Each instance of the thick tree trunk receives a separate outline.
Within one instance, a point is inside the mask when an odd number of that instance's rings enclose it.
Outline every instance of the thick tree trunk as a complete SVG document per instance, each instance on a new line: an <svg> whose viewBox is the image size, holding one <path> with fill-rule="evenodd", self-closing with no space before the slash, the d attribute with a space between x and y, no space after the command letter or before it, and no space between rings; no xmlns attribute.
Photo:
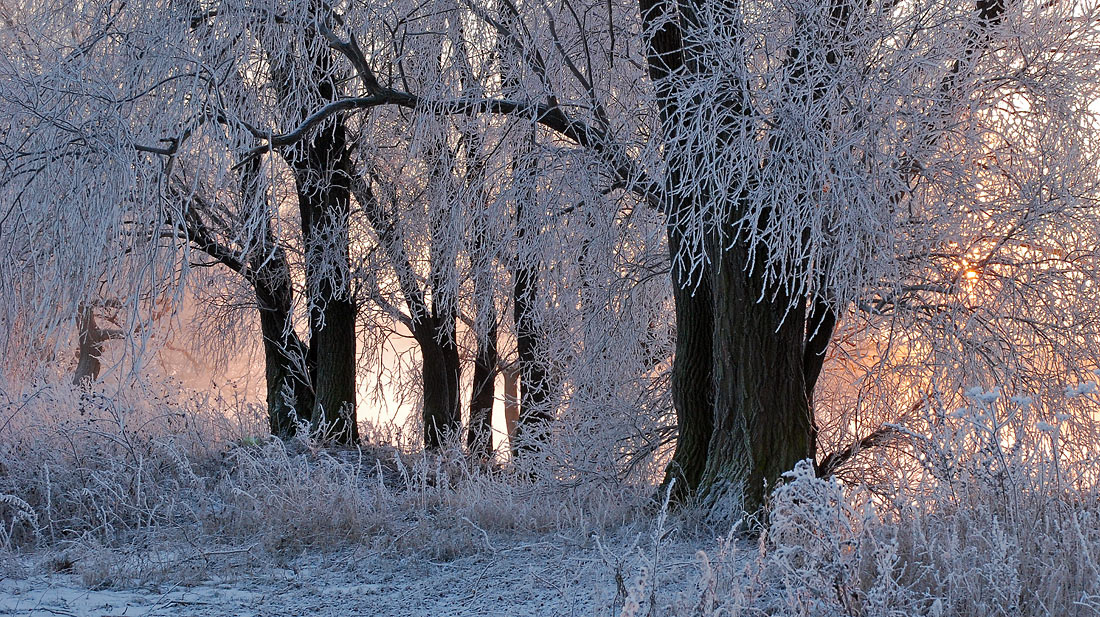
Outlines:
<svg viewBox="0 0 1100 617"><path fill-rule="evenodd" d="M763 505L766 494L799 460L814 457L813 425L804 372L805 309L802 304L783 297L761 301L762 283L758 273L748 273L747 251L740 244L723 253L720 268L713 276L715 309L713 344L714 348L715 415L714 427L699 493L713 512L736 516L742 506L746 512L755 512Z"/></svg>
<svg viewBox="0 0 1100 617"><path fill-rule="evenodd" d="M748 249L743 242L707 242L710 261L695 259L698 269L690 280L680 265L685 225L696 225L708 206L705 195L696 196L694 203L676 195L676 189L694 180L681 174L693 168L675 157L692 155L678 143L682 110L672 75L700 71L694 51L685 46L682 27L695 32L699 27L695 5L665 0L639 0L643 21L654 30L648 42L649 71L657 91L658 109L669 143L669 174L664 185L669 244L674 266L672 274L676 304L677 342L673 370L673 389L679 430L674 456L664 482L677 481L676 498L697 494L711 509L735 516L743 509L753 513L764 503L765 485L771 487L801 459L813 456L814 437L809 398L819 367L804 359L807 332L804 301L765 293L760 272L749 272ZM729 117L735 120L747 112L736 88L728 104ZM744 138L735 124L725 139ZM766 256L757 256L756 265L768 263ZM815 370L809 381L806 371Z"/></svg>
<svg viewBox="0 0 1100 617"><path fill-rule="evenodd" d="M429 332L416 336L422 356L423 400L423 415L425 447L430 450L438 450L460 433L461 425L459 390L460 368L458 351L454 336L437 338L434 333Z"/></svg>
<svg viewBox="0 0 1100 617"><path fill-rule="evenodd" d="M354 304L344 299L332 299L324 309L324 325L314 330L311 343L318 351L316 357L315 395L312 419L313 425L319 427L323 424L326 429L325 433L338 443L353 444L359 441L356 413L356 353L355 326L356 310Z"/></svg>

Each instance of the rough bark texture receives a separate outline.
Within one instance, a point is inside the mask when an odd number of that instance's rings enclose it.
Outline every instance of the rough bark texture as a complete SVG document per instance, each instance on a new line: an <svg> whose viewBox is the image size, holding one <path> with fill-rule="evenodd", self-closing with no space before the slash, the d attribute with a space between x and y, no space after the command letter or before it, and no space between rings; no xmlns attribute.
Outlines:
<svg viewBox="0 0 1100 617"><path fill-rule="evenodd" d="M324 326L316 328L313 332L311 343L318 351L316 355L316 375L314 379L315 397L311 421L316 428L324 425L326 435L339 444L353 444L359 441L356 417L356 374L355 307L350 301L333 299L323 310Z"/></svg>
<svg viewBox="0 0 1100 617"><path fill-rule="evenodd" d="M715 411L714 428L700 490L701 497L714 512L736 516L740 507L753 513L763 505L766 492L800 460L813 457L814 450L811 412L806 394L807 384L803 371L803 348L805 332L805 311L800 304L781 297L771 301L760 301L762 286L759 276L747 273L747 256L742 247L736 246L722 255L721 270L714 274L715 319L714 330Z"/></svg>
<svg viewBox="0 0 1100 617"><path fill-rule="evenodd" d="M672 267L671 274L674 297L677 332L672 377L673 399L677 417L678 431L675 452L666 472L662 490L674 481L673 499L680 501L694 495L702 479L714 426L714 393L713 354L714 302L709 272L705 267L692 273L677 258L682 249L682 230L679 226L680 218L699 206L673 197L671 189L684 181L673 159L663 185L665 193L662 197ZM681 29L676 19L670 18L677 8L674 3L662 0L640 0L642 19L648 28L660 27L653 31L647 47L648 69L656 91L659 115L667 135L674 135L679 109L676 102L676 95L667 79L672 74L686 68Z"/></svg>
<svg viewBox="0 0 1100 617"><path fill-rule="evenodd" d="M702 479L713 429L714 404L712 335L714 327L714 301L710 281L707 276L695 286L679 267L673 270L673 289L677 322L677 333L672 378L673 399L677 417L678 435L674 455L666 472L665 486L675 479L673 496L678 502L694 493ZM675 229L669 228L670 251L678 251L678 237Z"/></svg>

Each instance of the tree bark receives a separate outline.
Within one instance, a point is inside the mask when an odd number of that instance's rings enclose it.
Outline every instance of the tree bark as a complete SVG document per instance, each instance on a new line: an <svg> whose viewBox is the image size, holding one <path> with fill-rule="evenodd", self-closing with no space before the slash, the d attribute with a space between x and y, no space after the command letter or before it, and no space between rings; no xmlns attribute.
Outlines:
<svg viewBox="0 0 1100 617"><path fill-rule="evenodd" d="M675 190L693 178L683 176L685 150L677 142L683 101L671 76L701 70L691 50L685 46L682 28L696 28L696 7L693 3L662 0L640 0L641 15L651 29L647 55L669 154L668 174L663 184L677 323L677 338L673 369L673 392L678 424L676 448L664 482L676 481L675 499L698 495L711 510L724 510L730 515L757 511L764 502L765 486L771 487L801 459L813 456L814 437L809 398L817 374L807 381L805 371L814 365L805 359L806 331L805 301L764 290L761 272L750 270L750 264L768 264L765 254L750 262L746 242L735 240L732 247L719 242L711 230L705 243L710 259L684 260L684 235L708 207L706 194L687 198ZM730 118L736 118L744 106L735 88L727 104ZM723 139L741 138L734 125ZM694 271L685 271L684 261L695 262Z"/></svg>
<svg viewBox="0 0 1100 617"><path fill-rule="evenodd" d="M340 116L321 127L312 138L286 158L294 171L305 253L305 271L310 310L310 328L309 361L313 369L314 403L311 418L314 429L323 429L326 437L343 444L357 443L356 400L355 323L357 312L348 288L350 265L349 235L351 158L347 143L346 126ZM317 81L318 98L324 102L335 100L337 93L332 57L320 51L314 61L314 77ZM275 80L281 91L295 86L285 80ZM304 107L298 111L299 119L307 117L312 110Z"/></svg>
<svg viewBox="0 0 1100 617"><path fill-rule="evenodd" d="M323 428L326 436L339 443L349 444L357 442L355 375L355 320L357 312L348 290L346 274L349 270L348 221L350 206L348 182L350 166L344 125L339 121L320 132L305 149L304 156L291 158L298 185L298 196L305 250L305 270L310 309L310 335L309 356L313 370L314 402L311 418L314 428Z"/></svg>
<svg viewBox="0 0 1100 617"><path fill-rule="evenodd" d="M761 301L763 286L759 272L750 272L747 252L741 244L722 253L721 268L713 275L715 310L713 339L715 397L714 429L708 450L707 463L699 489L700 495L711 511L736 517L741 508L750 513L759 510L767 493L798 461L815 456L813 425L807 390L812 388L804 374L805 307L782 297Z"/></svg>
<svg viewBox="0 0 1100 617"><path fill-rule="evenodd" d="M483 339L479 336L474 363L467 444L468 453L484 460L489 460L493 455L492 426L492 413L495 400L495 382L498 359L498 335L496 323L496 311L490 300L488 320L489 328Z"/></svg>
<svg viewBox="0 0 1100 617"><path fill-rule="evenodd" d="M674 481L672 497L678 502L695 493L702 479L714 426L714 390L713 357L714 301L709 277L705 276L695 285L681 267L672 270L676 323L677 328L672 376L673 400L677 418L678 433L674 454L667 469L663 487ZM673 254L680 249L678 231L671 226L668 230L670 249Z"/></svg>
<svg viewBox="0 0 1100 617"><path fill-rule="evenodd" d="M322 310L324 325L315 327L311 340L311 348L316 349L316 373L314 379L315 397L311 420L315 428L324 426L326 435L339 444L353 444L359 441L356 413L356 352L355 329L356 308L350 300L333 297ZM327 295L323 290L318 296L324 299Z"/></svg>
<svg viewBox="0 0 1100 617"><path fill-rule="evenodd" d="M514 276L513 298L514 308L513 316L516 329L518 360L520 377L519 386L520 408L513 443L513 452L516 456L536 452L546 437L547 424L552 417L549 408L549 387L547 370L539 357L540 335L536 322L534 302L537 292L538 274L533 264L522 264L517 266Z"/></svg>
<svg viewBox="0 0 1100 617"><path fill-rule="evenodd" d="M292 298L289 273L285 259L280 252L264 267L273 271L271 276L262 278L254 283L261 328L265 358L266 396L271 434L284 438L292 437L297 431L298 422L310 423L313 405L313 393L309 379L309 368L305 365L308 355L306 347L290 326Z"/></svg>
<svg viewBox="0 0 1100 617"><path fill-rule="evenodd" d="M436 327L428 328L421 329L421 334L415 335L420 347L422 358L423 398L423 415L425 447L430 450L438 450L459 434L461 423L459 391L460 368L458 351L454 332L436 332Z"/></svg>

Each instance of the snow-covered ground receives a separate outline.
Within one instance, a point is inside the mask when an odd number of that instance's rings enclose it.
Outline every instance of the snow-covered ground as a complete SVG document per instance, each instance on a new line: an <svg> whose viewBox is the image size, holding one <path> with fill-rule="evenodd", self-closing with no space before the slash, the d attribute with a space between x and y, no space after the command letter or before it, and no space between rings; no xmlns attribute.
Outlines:
<svg viewBox="0 0 1100 617"><path fill-rule="evenodd" d="M321 617L353 615L406 617L430 617L489 615L528 616L619 615L631 584L653 556L652 543L647 547L648 534L580 542L559 536L495 540L475 553L449 561L438 561L419 556L384 555L364 548L325 554L308 553L276 563L255 564L246 552L224 554L208 567L200 554L168 560L132 573L139 578L96 585L78 562L67 572L51 572L47 557L25 556L0 583L0 615L105 617L128 616L257 616L294 615ZM699 571L693 542L675 542L661 546L657 591L658 607L680 603L680 594Z"/></svg>

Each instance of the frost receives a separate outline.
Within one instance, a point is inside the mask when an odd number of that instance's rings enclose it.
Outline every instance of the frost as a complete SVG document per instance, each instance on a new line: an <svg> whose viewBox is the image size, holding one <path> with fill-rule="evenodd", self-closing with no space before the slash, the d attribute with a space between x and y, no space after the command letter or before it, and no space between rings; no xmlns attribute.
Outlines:
<svg viewBox="0 0 1100 617"><path fill-rule="evenodd" d="M1009 400L1016 405L1025 410L1030 409L1034 402L1034 400L1032 397L1023 395L1019 395L1015 396L1011 396Z"/></svg>
<svg viewBox="0 0 1100 617"><path fill-rule="evenodd" d="M1083 395L1091 394L1097 392L1097 385L1095 381L1088 381L1075 386L1068 386L1065 393L1068 398L1074 398Z"/></svg>
<svg viewBox="0 0 1100 617"><path fill-rule="evenodd" d="M999 387L995 387L988 391L984 391L981 387L976 387L969 388L965 393L967 397L979 402L986 404L991 404L1000 398L1001 394Z"/></svg>

